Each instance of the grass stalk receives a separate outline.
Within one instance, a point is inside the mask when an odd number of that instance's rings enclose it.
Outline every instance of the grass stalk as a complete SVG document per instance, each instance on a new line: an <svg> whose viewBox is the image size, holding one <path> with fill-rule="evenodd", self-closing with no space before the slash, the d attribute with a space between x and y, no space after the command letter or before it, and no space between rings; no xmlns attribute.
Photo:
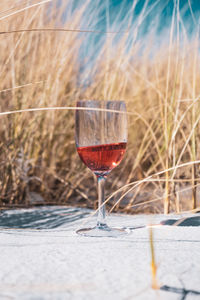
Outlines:
<svg viewBox="0 0 200 300"><path fill-rule="evenodd" d="M151 226L149 226L149 241L150 245L151 261L151 270L152 284L152 288L158 291L159 287L157 279L157 267L155 253L154 240L153 231L153 227Z"/></svg>

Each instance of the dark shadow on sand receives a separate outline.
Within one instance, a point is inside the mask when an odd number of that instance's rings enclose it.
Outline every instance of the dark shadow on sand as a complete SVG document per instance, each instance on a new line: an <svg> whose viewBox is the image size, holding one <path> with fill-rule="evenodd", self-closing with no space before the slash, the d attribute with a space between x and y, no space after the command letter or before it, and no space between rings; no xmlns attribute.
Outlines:
<svg viewBox="0 0 200 300"><path fill-rule="evenodd" d="M14 228L18 229L22 228L33 229L51 229L59 227L64 224L68 223L69 224L73 222L81 219L89 215L89 211L78 208L68 207L61 207L63 208L58 207L46 206L41 208L27 209L10 210L0 211L0 228Z"/></svg>
<svg viewBox="0 0 200 300"><path fill-rule="evenodd" d="M164 285L160 287L161 288L159 289L164 291L176 293L181 295L181 299L180 297L181 300L185 300L187 296L187 295L191 294L196 295L200 295L200 291L193 290L189 290L182 288L178 288L165 285Z"/></svg>
<svg viewBox="0 0 200 300"><path fill-rule="evenodd" d="M195 226L200 226L200 215L192 217L187 217L180 219L170 219L162 221L161 222L160 224L164 225L181 226L193 226L197 227Z"/></svg>

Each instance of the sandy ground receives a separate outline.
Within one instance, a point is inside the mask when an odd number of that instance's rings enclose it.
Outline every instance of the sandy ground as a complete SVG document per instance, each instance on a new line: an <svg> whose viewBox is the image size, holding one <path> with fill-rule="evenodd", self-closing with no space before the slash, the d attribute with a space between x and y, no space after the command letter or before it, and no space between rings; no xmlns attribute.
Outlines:
<svg viewBox="0 0 200 300"><path fill-rule="evenodd" d="M151 260L149 240L149 229L146 225L150 223L158 224L162 221L165 225L173 222L166 219L177 220L185 216L167 216L162 215L150 216L143 215L131 216L111 215L108 220L110 225L131 227L145 226L141 228L133 229L129 235L116 238L91 238L78 236L75 232L88 217L88 211L70 208L56 207L45 207L36 209L11 211L0 213L0 299L125 299L142 299L146 300L165 299L200 299L200 215L186 215L192 219L182 222L181 226L171 226L167 225L155 226L153 230L156 259L158 266L157 278L162 290L155 291L151 287L151 275L150 264ZM94 223L96 218L92 217L87 223Z"/></svg>

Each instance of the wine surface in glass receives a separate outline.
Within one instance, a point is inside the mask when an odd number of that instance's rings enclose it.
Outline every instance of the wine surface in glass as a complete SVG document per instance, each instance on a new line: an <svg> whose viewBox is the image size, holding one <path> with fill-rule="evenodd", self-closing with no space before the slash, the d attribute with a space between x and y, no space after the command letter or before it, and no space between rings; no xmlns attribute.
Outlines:
<svg viewBox="0 0 200 300"><path fill-rule="evenodd" d="M124 143L116 143L100 145L82 147L78 147L77 150L79 155L81 159L86 165L89 168L98 176L102 176L106 175L115 167L120 163L122 159L125 152L126 146L127 143L123 142Z"/></svg>

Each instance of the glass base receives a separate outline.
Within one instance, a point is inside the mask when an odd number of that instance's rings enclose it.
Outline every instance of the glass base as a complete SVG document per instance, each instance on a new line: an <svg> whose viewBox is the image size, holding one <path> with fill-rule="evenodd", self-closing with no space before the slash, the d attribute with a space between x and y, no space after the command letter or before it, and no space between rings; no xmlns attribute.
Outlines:
<svg viewBox="0 0 200 300"><path fill-rule="evenodd" d="M124 228L112 228L108 226L106 224L104 225L89 228L85 228L77 230L76 233L83 236L92 237L117 237L126 235L131 232L129 231L131 230Z"/></svg>

